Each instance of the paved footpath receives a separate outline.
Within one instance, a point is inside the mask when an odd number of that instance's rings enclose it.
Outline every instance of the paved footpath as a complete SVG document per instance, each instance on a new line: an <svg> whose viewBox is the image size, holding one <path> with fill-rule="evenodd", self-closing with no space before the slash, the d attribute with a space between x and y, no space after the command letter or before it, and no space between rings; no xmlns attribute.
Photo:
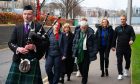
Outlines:
<svg viewBox="0 0 140 84"><path fill-rule="evenodd" d="M89 84L131 84L131 76L130 76L131 74L129 73L129 77L124 77L124 79L122 80L117 80L117 75L118 77L117 70L117 66L115 52L112 52L111 50L110 56L110 60L109 73L109 77L100 77L101 73L99 63L100 65L99 61L100 63L99 59L99 55L98 54L98 59L90 64L89 74L88 83ZM71 80L70 82L66 81L65 80L65 84L81 84L81 77L76 77L75 74L72 74Z"/></svg>
<svg viewBox="0 0 140 84"><path fill-rule="evenodd" d="M0 49L0 84L5 84L6 79L10 68L12 61L12 57L13 53L10 49L9 51L9 48L4 48L6 49ZM43 58L40 62L40 64L42 75L43 80L44 84L45 84L46 80L46 76L45 67L45 61Z"/></svg>
<svg viewBox="0 0 140 84"><path fill-rule="evenodd" d="M117 66L115 52L111 52L110 57L110 62L109 73L109 77L104 77L102 78L100 77L101 73L99 63L100 65L99 60L99 55L98 58L96 61L92 62L91 61L89 72L88 84L131 84L131 77L129 72L129 77L124 77L124 79L122 80L117 80ZM8 49L3 49L1 50L0 51L0 84L4 84L5 81L7 76L8 72L9 71L12 60L11 57L12 59L12 52ZM46 73L44 68L45 64L45 60L42 59L40 62L42 74L42 76L44 84L48 84L47 81ZM67 82L69 81L65 81L65 84L81 84L81 77L77 77L76 78L75 73L73 73L71 79L71 81Z"/></svg>

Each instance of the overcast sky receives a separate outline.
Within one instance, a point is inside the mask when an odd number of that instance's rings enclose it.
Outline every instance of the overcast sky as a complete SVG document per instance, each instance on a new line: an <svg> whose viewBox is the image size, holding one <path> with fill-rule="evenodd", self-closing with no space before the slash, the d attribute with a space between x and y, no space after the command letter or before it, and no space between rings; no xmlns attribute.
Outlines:
<svg viewBox="0 0 140 84"><path fill-rule="evenodd" d="M107 9L113 9L117 10L118 9L126 9L128 2L128 0L84 0L81 4L82 6L93 7L99 7ZM135 6L140 7L140 0L132 0L132 5Z"/></svg>
<svg viewBox="0 0 140 84"><path fill-rule="evenodd" d="M98 7L108 9L118 10L119 9L126 9L128 2L128 0L84 0L83 3L82 1L80 5L88 7ZM140 7L140 0L132 0L132 5L138 7ZM46 0L47 2L48 3L54 0ZM39 0L41 1L43 0Z"/></svg>

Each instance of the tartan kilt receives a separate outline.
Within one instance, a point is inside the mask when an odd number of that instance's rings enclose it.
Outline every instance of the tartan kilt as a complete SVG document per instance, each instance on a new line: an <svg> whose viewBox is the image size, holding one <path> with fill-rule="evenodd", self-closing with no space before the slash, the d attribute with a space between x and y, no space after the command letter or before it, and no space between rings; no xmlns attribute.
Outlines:
<svg viewBox="0 0 140 84"><path fill-rule="evenodd" d="M8 75L7 79L5 84L43 84L41 74L39 62L38 60L33 60L35 61L31 61L31 68L29 72L25 73L20 72L19 69L19 63L13 61Z"/></svg>

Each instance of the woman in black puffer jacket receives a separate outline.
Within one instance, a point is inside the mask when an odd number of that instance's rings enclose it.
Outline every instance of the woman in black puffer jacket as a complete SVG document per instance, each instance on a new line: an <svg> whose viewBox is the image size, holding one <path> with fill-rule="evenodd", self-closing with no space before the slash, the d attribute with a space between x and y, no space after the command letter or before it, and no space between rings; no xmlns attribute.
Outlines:
<svg viewBox="0 0 140 84"><path fill-rule="evenodd" d="M98 28L96 32L96 37L98 45L98 48L100 49L98 49L100 57L100 67L102 74L101 72L101 77L104 77L105 75L108 76L109 74L108 73L109 59L109 55L111 47L113 36L114 31L112 27L112 26L109 25L109 21L107 19L103 19L100 25L97 26L96 24L97 29Z"/></svg>

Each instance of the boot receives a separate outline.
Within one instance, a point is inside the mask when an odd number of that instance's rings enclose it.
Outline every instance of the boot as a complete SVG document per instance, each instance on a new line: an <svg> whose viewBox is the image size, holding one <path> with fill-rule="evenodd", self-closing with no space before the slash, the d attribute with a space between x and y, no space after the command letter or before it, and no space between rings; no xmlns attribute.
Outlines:
<svg viewBox="0 0 140 84"><path fill-rule="evenodd" d="M104 71L102 70L101 78L102 77L104 77Z"/></svg>
<svg viewBox="0 0 140 84"><path fill-rule="evenodd" d="M70 74L68 74L67 77L67 81L70 81Z"/></svg>
<svg viewBox="0 0 140 84"><path fill-rule="evenodd" d="M109 76L108 69L105 69L106 76Z"/></svg>

